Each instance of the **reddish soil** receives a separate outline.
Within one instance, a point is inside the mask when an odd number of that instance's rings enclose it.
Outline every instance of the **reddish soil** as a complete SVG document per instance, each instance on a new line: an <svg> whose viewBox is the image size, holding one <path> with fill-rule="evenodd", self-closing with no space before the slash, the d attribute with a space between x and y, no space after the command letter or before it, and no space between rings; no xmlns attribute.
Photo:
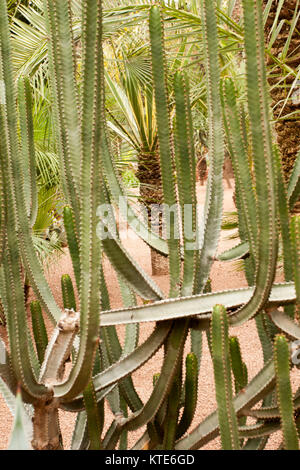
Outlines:
<svg viewBox="0 0 300 470"><path fill-rule="evenodd" d="M206 339L204 336L203 356L200 369L198 403L197 409L192 428L216 408L212 365ZM263 365L261 348L254 321L251 321L241 327L233 329L231 333L239 337L244 360L247 365L250 379L256 374ZM242 287L247 285L243 272L238 270L235 263L225 263L215 262L212 271L212 287L213 291ZM163 354L160 350L146 365L133 374L133 380L137 390L144 402L149 396L152 389L152 376L160 370ZM72 265L67 252L56 261L52 263L47 273L47 277L55 297L61 306L62 303L60 285L60 279L62 274L68 273L72 275ZM135 236L123 240L128 250L146 271L151 275L150 249L140 240ZM12 417L4 401L0 395L0 449L6 449L8 442L12 424ZM112 308L118 308L122 305L115 273L106 260L104 268L111 298ZM69 448L75 420L75 415L71 413L61 412L60 419L65 448ZM236 210L232 199L233 189L228 189L225 183L224 211L228 212ZM235 245L237 240L227 239L232 232L226 232L222 234L219 246L219 253ZM153 329L153 323L141 324L140 333L140 342L144 341L149 335ZM281 442L281 433L275 433L269 441L267 449L277 449ZM154 276L156 282L164 292L168 292L168 276ZM144 430L140 430L129 435L129 446L133 445ZM205 187L198 185L198 192L199 203L203 205L205 196ZM207 444L206 449L216 449L220 448L219 438ZM300 384L299 372L298 375L293 374L293 388L296 389ZM110 422L112 415L107 405L107 416L106 429ZM123 337L123 328L119 327L121 341ZM125 236L125 230L121 228L121 236ZM187 341L186 350L189 351L189 341Z"/></svg>

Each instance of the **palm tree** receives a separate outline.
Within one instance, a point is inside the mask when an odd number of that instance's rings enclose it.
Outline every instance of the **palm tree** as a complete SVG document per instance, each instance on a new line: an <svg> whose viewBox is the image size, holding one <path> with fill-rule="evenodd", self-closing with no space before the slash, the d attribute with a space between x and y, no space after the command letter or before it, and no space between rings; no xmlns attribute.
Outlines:
<svg viewBox="0 0 300 470"><path fill-rule="evenodd" d="M18 17L23 16L20 14L19 7L22 6L28 6L30 2L30 0L7 0L7 6L8 12L10 19L15 18L13 17Z"/></svg>

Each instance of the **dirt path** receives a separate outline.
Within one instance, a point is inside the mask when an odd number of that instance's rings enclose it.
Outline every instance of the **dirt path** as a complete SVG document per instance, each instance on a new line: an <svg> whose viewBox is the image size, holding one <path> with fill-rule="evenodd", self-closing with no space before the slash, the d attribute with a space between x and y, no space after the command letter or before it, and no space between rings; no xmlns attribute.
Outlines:
<svg viewBox="0 0 300 470"><path fill-rule="evenodd" d="M200 371L199 384L198 405L192 428L216 408L212 365L205 335L204 337L203 354ZM256 374L263 365L261 347L253 320L242 327L233 329L230 333L239 336L244 360L247 365L250 379ZM243 272L237 270L234 263L223 263L215 262L212 271L212 287L213 291L242 287L247 285ZM159 371L163 356L160 350L145 366L133 374L133 380L140 397L144 401L149 397L152 389L152 376ZM61 306L62 303L60 285L61 274L72 273L72 266L68 254L61 256L58 262L52 263L47 276L55 297ZM146 271L150 274L151 272L149 248L140 240L136 236L123 240L128 250ZM0 449L5 449L7 446L12 423L11 415L4 401L0 395ZM105 275L108 281L110 296L113 308L119 308L122 304L115 274L109 264L105 262ZM60 418L65 448L69 447L74 426L75 414L60 412ZM233 191L225 186L224 211L229 212L236 210L232 199ZM229 232L222 234L219 246L219 253L233 246L237 241L228 239ZM140 334L140 343L149 336L154 326L150 323L141 325ZM268 448L276 449L282 440L279 432L272 436L268 444ZM165 293L168 289L168 280L167 276L159 277L153 278ZM129 434L129 445L133 445L137 438L142 434L142 430ZM198 199L200 204L204 203L205 187L198 186ZM204 447L208 449L219 449L219 438ZM295 390L300 384L299 372L297 376L293 375L293 386ZM110 411L107 407L107 418L106 428L109 424ZM119 328L120 337L123 338L123 329ZM125 237L125 231L121 229L121 237ZM186 351L189 352L189 340L186 345Z"/></svg>

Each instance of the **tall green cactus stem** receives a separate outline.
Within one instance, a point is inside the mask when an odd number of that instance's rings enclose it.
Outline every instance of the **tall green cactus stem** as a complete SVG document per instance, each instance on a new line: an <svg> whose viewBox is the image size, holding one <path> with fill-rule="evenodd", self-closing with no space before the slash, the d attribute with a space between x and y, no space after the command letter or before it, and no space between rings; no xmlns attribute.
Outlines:
<svg viewBox="0 0 300 470"><path fill-rule="evenodd" d="M280 225L280 230L282 243L284 275L285 281L294 281L293 258L293 252L290 227L290 218L288 200L286 185L285 183L279 150L277 148L274 150L275 162L275 166L277 186L277 197L278 213ZM284 308L286 313L293 318L295 314L294 306L288 306Z"/></svg>
<svg viewBox="0 0 300 470"><path fill-rule="evenodd" d="M160 157L160 162L162 179L162 183L164 194L164 203L170 208L175 210L174 216L171 214L169 227L170 235L168 238L170 275L170 296L174 297L178 295L180 291L178 284L180 277L180 243L178 237L179 232L178 221L178 210L174 174L173 162L171 144L170 118L167 88L167 81L166 62L164 48L164 36L162 15L159 6L152 6L150 12L149 24L152 64L153 80L154 84L157 122Z"/></svg>
<svg viewBox="0 0 300 470"><path fill-rule="evenodd" d="M248 381L248 376L247 367L245 363L243 362L239 342L237 337L230 337L229 341L231 362L232 369L235 381L235 390L237 394L247 385Z"/></svg>
<svg viewBox="0 0 300 470"><path fill-rule="evenodd" d="M19 152L17 140L17 125L15 103L15 97L10 56L10 46L6 2L2 1L0 5L1 10L0 29L0 80L4 80L5 86L4 100L0 104L0 125L1 177L2 181L6 181L5 202L6 249L3 262L5 277L5 284L3 305L7 307L7 322L13 368L17 379L26 391L31 391L37 397L47 394L46 388L38 384L31 368L28 345L24 336L27 329L23 287L20 272L20 253L18 235L20 224L16 207L20 202L24 212L23 216L27 219L27 214L23 197L21 173L18 169L16 174L16 167L18 163ZM16 199L15 184L19 184L17 190L20 198ZM28 234L30 228L27 226Z"/></svg>
<svg viewBox="0 0 300 470"><path fill-rule="evenodd" d="M218 407L218 411L222 448L225 450L234 450L239 449L239 444L238 423L233 404L230 356L228 333L228 322L226 309L222 306L218 305L213 309L211 331L213 360L216 389L216 396Z"/></svg>
<svg viewBox="0 0 300 470"><path fill-rule="evenodd" d="M237 105L237 97L234 83L232 79L227 78L223 81L221 93L223 103L225 128L229 146L231 158L234 170L236 186L239 222L239 228L241 240L245 241L244 237L249 236L250 252L256 257L257 234L256 211L255 195L253 187L249 161L247 152L248 152L242 129L241 119ZM246 227L245 233L243 233L243 220Z"/></svg>
<svg viewBox="0 0 300 470"><path fill-rule="evenodd" d="M194 290L197 253L198 252L197 213L196 180L195 169L196 165L193 138L193 131L189 93L189 85L186 77L177 71L174 80L174 90L176 106L176 133L175 137L176 141L176 149L175 156L178 184L179 199L183 229L184 251L184 258L182 287L181 292L183 296L192 295Z"/></svg>
<svg viewBox="0 0 300 470"><path fill-rule="evenodd" d="M288 196L290 209L293 209L294 206L299 199L300 191L300 152L299 152L296 159L292 175L291 176L288 187Z"/></svg>
<svg viewBox="0 0 300 470"><path fill-rule="evenodd" d="M62 276L61 280L61 284L63 299L64 309L72 310L76 311L76 304L75 295L71 278L68 274Z"/></svg>
<svg viewBox="0 0 300 470"><path fill-rule="evenodd" d="M237 325L242 323L260 311L268 299L274 279L278 252L277 213L277 200L273 150L269 114L269 103L266 78L264 40L262 17L262 6L260 0L244 0L243 4L247 74L247 85L248 103L251 127L251 132L256 189L257 205L257 219L259 243L257 249L259 260L256 273L256 286L254 294L251 300L232 320L232 324Z"/></svg>
<svg viewBox="0 0 300 470"><path fill-rule="evenodd" d="M83 34L83 78L82 107L82 119L80 124L75 116L72 121L72 112L77 116L76 91L73 84L74 76L72 56L70 14L68 12L68 1L57 2L49 0L47 4L48 21L51 30L56 32L52 38L54 45L51 56L53 71L58 63L62 70L55 73L56 81L62 80L61 91L62 97L58 104L59 111L66 126L66 148L63 156L64 161L68 160L68 153L73 166L74 177L72 181L72 185L77 182L80 189L81 199L80 211L77 212L76 202L72 208L78 215L74 217L80 222L76 228L79 235L79 247L81 271L80 276L80 344L75 363L65 384L58 385L54 393L60 396L71 399L76 397L88 383L90 378L97 344L97 333L99 329L100 291L100 242L97 236L95 228L97 224L96 212L100 202L100 169L102 132L100 123L101 119L101 104L104 97L103 83L99 79L98 74L102 67L102 16L101 2L96 0L85 4L82 10ZM90 100L94 97L94 105ZM81 149L81 156L77 153ZM66 42L65 47L60 46Z"/></svg>
<svg viewBox="0 0 300 470"><path fill-rule="evenodd" d="M237 337L230 337L229 340L230 357L232 370L234 378L235 388L235 393L237 394L245 388L248 382L248 372L246 364L243 362L242 357L239 341ZM245 426L247 421L247 417L239 417L238 422L239 426ZM242 447L244 441L240 441L240 446Z"/></svg>
<svg viewBox="0 0 300 470"><path fill-rule="evenodd" d="M164 424L164 437L162 445L162 449L167 450L173 450L175 443L178 419L180 402L181 394L181 380L179 376L181 374L177 374L177 376L174 380L167 403L167 409Z"/></svg>
<svg viewBox="0 0 300 470"><path fill-rule="evenodd" d="M300 216L296 215L292 217L291 224L291 229L292 245L293 253L294 275L297 298L297 304L296 302L298 319L299 319L300 315Z"/></svg>
<svg viewBox="0 0 300 470"><path fill-rule="evenodd" d="M102 450L101 437L103 427L103 423L99 414L96 395L93 385L92 380L85 389L84 396L84 401L87 415L88 431L90 442L90 450Z"/></svg>
<svg viewBox="0 0 300 470"><path fill-rule="evenodd" d="M239 234L242 241L249 241L250 253L250 257L244 261L246 277L249 285L253 285L255 281L255 263L257 260L257 213L255 196L248 155L249 151L247 142L244 130L243 117L239 111L237 101L237 95L234 84L232 79L227 78L223 81L221 93L224 111L224 120L231 158L233 163L236 185L236 204L238 209L239 229ZM256 322L259 336L262 346L265 360L268 360L272 354L272 341L266 328L267 318L263 314L256 316ZM276 182L278 190L278 204L284 242L285 253L288 254L289 246L289 228L286 233L286 222L288 226L288 218L285 209L284 198L279 196L279 192L284 197L284 188L279 184L280 171L279 167ZM290 279L290 272L287 260L285 263L285 275ZM291 309L288 305L287 309Z"/></svg>
<svg viewBox="0 0 300 470"><path fill-rule="evenodd" d="M68 245L72 261L74 273L76 281L77 288L79 289L80 285L80 265L79 248L74 221L73 213L71 207L65 206L63 213L64 225L67 237Z"/></svg>
<svg viewBox="0 0 300 470"><path fill-rule="evenodd" d="M26 273L35 292L41 302L42 306L53 322L59 318L61 313L56 303L47 283L32 241L31 232L27 217L26 202L24 191L24 186L23 175L19 168L23 168L21 152L19 148L18 137L16 105L16 99L12 72L10 40L6 6L5 2L1 2L1 20L0 51L1 63L0 79L4 84L4 92L3 101L0 105L1 109L0 128L1 137L2 171L2 181L6 181L6 198L7 214L6 227L12 226L19 233L18 240L19 248L15 245L15 252L19 251L22 256L22 260L26 270ZM8 237L8 243L11 244L11 237ZM31 169L32 175L35 171Z"/></svg>
<svg viewBox="0 0 300 470"><path fill-rule="evenodd" d="M39 301L33 301L30 305L31 315L32 321L32 325L34 336L38 357L40 363L41 365L45 357L45 353L48 343L48 337L47 332L44 321L41 307Z"/></svg>
<svg viewBox="0 0 300 470"><path fill-rule="evenodd" d="M275 156L275 166L277 182L277 197L278 211L280 226L281 237L282 241L283 259L283 264L285 279L287 281L291 281L294 279L293 262L292 247L290 229L290 218L288 204L288 198L287 194L286 185L284 179L280 156L278 149L277 148L274 150Z"/></svg>
<svg viewBox="0 0 300 470"><path fill-rule="evenodd" d="M166 397L170 391L177 369L178 363L180 359L188 330L188 320L180 320L173 328L167 342L166 352L159 379L152 393L150 398L140 411L130 416L122 423L122 427L129 430L134 430L148 422L154 417Z"/></svg>
<svg viewBox="0 0 300 470"><path fill-rule="evenodd" d="M22 148L22 162L24 166L23 170L24 172L24 190L27 212L30 217L31 226L34 225L37 213L38 207L36 183L35 157L34 138L34 134L32 112L32 102L30 82L28 78L20 78L18 84L18 99L20 118L20 125Z"/></svg>
<svg viewBox="0 0 300 470"><path fill-rule="evenodd" d="M276 372L277 394L279 408L282 425L284 444L285 450L299 450L299 440L296 427L294 415L293 402L290 378L290 359L289 346L285 336L279 335L275 337L274 349L274 353Z"/></svg>
<svg viewBox="0 0 300 470"><path fill-rule="evenodd" d="M157 448L157 445L161 445L164 437L163 428L163 424L165 421L167 409L168 404L166 399L152 421L147 424L147 433L149 436L149 441L147 444L148 450ZM160 376L160 372L153 375L153 389L156 385Z"/></svg>
<svg viewBox="0 0 300 470"><path fill-rule="evenodd" d="M186 368L185 389L185 393L184 410L181 417L180 421L178 424L176 432L176 439L178 439L184 435L189 428L192 422L196 410L198 391L198 363L196 355L193 353L189 353L186 358Z"/></svg>
<svg viewBox="0 0 300 470"><path fill-rule="evenodd" d="M199 239L204 238L197 263L196 280L194 294L202 293L208 279L213 261L216 254L220 233L223 208L223 166L225 153L224 148L223 124L221 103L219 91L220 81L220 73L218 47L216 15L216 8L215 1L203 0L202 5L203 38L206 60L206 75L208 98L209 130L210 169L205 206L205 222Z"/></svg>

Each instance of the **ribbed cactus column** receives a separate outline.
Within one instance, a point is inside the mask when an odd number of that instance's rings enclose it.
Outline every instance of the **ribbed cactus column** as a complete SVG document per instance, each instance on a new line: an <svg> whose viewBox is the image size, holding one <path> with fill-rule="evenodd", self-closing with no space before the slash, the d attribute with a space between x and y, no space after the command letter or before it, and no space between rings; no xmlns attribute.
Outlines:
<svg viewBox="0 0 300 470"><path fill-rule="evenodd" d="M78 413L72 443L73 449L102 449L127 448L128 433L143 428L143 435L134 445L133 449L198 449L220 435L225 449L256 449L264 447L269 435L282 428L285 448L297 448L299 443L299 390L292 396L289 368L295 365L295 357L290 361L289 340L300 340L299 326L294 317L294 305L299 302L299 218L289 220L288 203L292 206L299 189L299 172L296 165L287 193L282 183L280 163L272 142L264 61L261 1L244 0L247 107L249 114L253 168L249 165L248 146L244 140L247 127L240 119L241 110L233 80L225 78L221 87L219 60L217 2L209 0L202 1L202 29L206 63L210 137L210 173L203 221L198 239L192 112L187 75L178 70L168 82L163 23L163 5L149 7L150 43L158 127L159 153L164 201L175 208L176 217L169 219L170 237L167 242L156 235L149 245L169 256L170 278L169 300L126 250L118 234L112 238L114 216L112 206L123 193L111 152L105 112L102 1L82 2L82 65L79 85L75 67L72 14L69 0L44 0L49 46L50 76L58 151L61 164L63 188L68 205L64 209L64 221L76 284L75 292L69 274L62 276L63 310L55 301L33 247L31 229L36 211L34 144L29 81L19 81L17 98L14 84L6 1L0 0L0 79L4 85L0 108L0 293L7 321L9 352L5 351L5 363L0 363L0 390L11 406L16 392L18 411L23 402L34 406L23 408L28 415L34 410L32 447L39 449L57 449L62 447L58 416L59 408ZM212 292L206 286L216 254L222 220L224 140L224 128L235 171L241 239L243 243L222 258L247 257L250 250L246 273L251 287L221 292ZM217 409L191 430L197 404L202 346L202 332L211 330L209 334L216 389ZM243 324L255 316L263 342L265 364L250 381L237 337L229 337L229 327ZM161 349L165 351L148 400L142 402L131 376ZM110 288L103 262L103 251L115 269L124 307L111 311ZM25 270L32 283L36 299L31 305L32 328L27 316L20 268ZM280 230L286 282L274 286ZM155 322L152 334L142 342L139 338L139 323ZM105 426L105 399L114 415L110 427ZM133 209L126 203L131 226L139 224ZM189 221L191 231L178 238L175 232ZM141 237L144 241L151 232L141 220ZM118 337L118 325L125 325L125 342ZM44 314L55 324L50 336ZM104 203L108 213L107 226L100 209ZM175 107L172 123L169 104L173 97ZM98 239L104 227L108 236L103 240ZM258 421L247 425L247 415ZM177 209L192 206L188 214ZM277 391L277 403L271 401ZM186 341L190 333L192 346Z"/></svg>

